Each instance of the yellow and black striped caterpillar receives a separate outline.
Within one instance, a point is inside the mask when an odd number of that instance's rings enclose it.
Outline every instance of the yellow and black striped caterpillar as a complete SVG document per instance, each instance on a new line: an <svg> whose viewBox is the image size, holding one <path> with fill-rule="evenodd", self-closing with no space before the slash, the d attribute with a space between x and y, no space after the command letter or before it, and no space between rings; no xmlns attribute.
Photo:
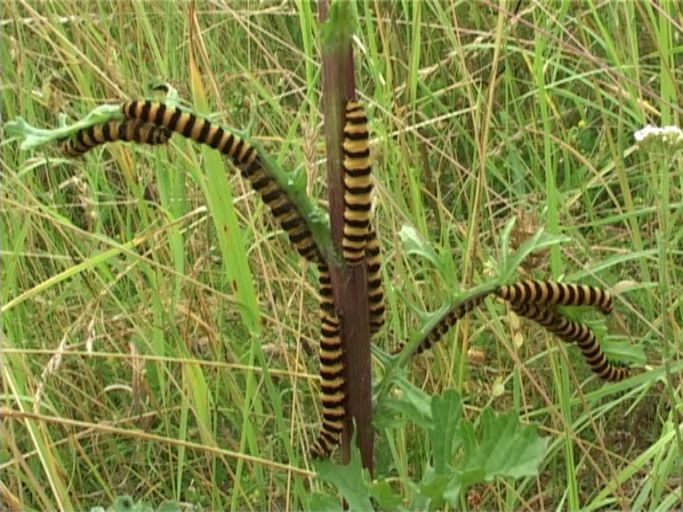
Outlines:
<svg viewBox="0 0 683 512"><path fill-rule="evenodd" d="M371 334L378 332L384 324L385 318L385 302L382 284L381 269L381 252L376 232L370 224L366 249L367 261L368 294L370 329Z"/></svg>
<svg viewBox="0 0 683 512"><path fill-rule="evenodd" d="M344 259L350 264L359 264L364 258L369 231L372 185L369 147L368 143L369 135L366 116L361 105L353 100L346 103L343 145L344 193L344 221L342 247Z"/></svg>
<svg viewBox="0 0 683 512"><path fill-rule="evenodd" d="M169 106L164 103L146 100L135 100L123 104L122 110L125 117L156 125L177 133L198 143L207 145L219 151L228 157L259 194L271 211L279 225L283 228L301 256L311 261L321 261L321 256L306 221L278 182L269 175L263 167L258 153L255 148L240 138L226 131L222 127L211 124L208 120L174 106Z"/></svg>
<svg viewBox="0 0 683 512"><path fill-rule="evenodd" d="M543 306L549 305L570 306L590 306L598 308L604 314L610 314L614 308L610 293L600 288L585 285L544 281L528 280L509 285L503 285L495 292L499 297L513 304L535 304Z"/></svg>
<svg viewBox="0 0 683 512"><path fill-rule="evenodd" d="M321 393L323 413L322 427L319 436L310 449L311 456L315 458L323 458L328 456L339 443L341 436L345 415L345 372L343 358L343 349L341 341L341 327L339 318L334 309L331 281L329 269L325 263L319 263L321 338L319 353L321 381Z"/></svg>
<svg viewBox="0 0 683 512"><path fill-rule="evenodd" d="M628 368L611 363L604 354L592 330L588 327L578 322L566 318L552 306L545 307L537 304L525 303L511 303L512 310L518 315L535 321L565 342L572 343L576 342L584 357L594 373L603 379L610 381L619 381L625 379L629 372Z"/></svg>
<svg viewBox="0 0 683 512"><path fill-rule="evenodd" d="M124 120L120 121L110 121L84 128L80 130L73 136L63 141L61 148L64 154L69 157L79 157L101 144L120 141L125 142L133 142L156 145L166 143L171 136L171 132L166 128L135 120Z"/></svg>
<svg viewBox="0 0 683 512"><path fill-rule="evenodd" d="M419 354L429 349L436 343L462 318L476 307L480 305L491 292L489 291L484 291L473 296L457 304L446 312L432 328L423 338L416 349L416 353ZM393 352L395 354L399 353L405 346L405 342L399 345Z"/></svg>

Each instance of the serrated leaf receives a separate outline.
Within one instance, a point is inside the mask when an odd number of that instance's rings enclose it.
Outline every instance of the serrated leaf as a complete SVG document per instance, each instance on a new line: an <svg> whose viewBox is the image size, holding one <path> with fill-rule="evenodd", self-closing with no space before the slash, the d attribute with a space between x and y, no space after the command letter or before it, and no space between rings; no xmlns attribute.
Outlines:
<svg viewBox="0 0 683 512"><path fill-rule="evenodd" d="M648 359L645 351L645 347L641 345L632 345L625 340L609 339L602 339L600 344L607 357L611 360L637 364L642 365L647 363Z"/></svg>
<svg viewBox="0 0 683 512"><path fill-rule="evenodd" d="M301 167L287 175L288 185L290 186L293 193L299 193L306 190L307 180L307 175Z"/></svg>
<svg viewBox="0 0 683 512"><path fill-rule="evenodd" d="M444 493L449 489L449 483L454 475L437 474L432 467L427 467L419 486L419 493L422 498L426 498L429 502L430 508L437 509L443 507L444 497Z"/></svg>
<svg viewBox="0 0 683 512"><path fill-rule="evenodd" d="M437 269L441 272L441 263L438 255L433 249L430 244L423 240L417 232L412 226L405 225L400 228L399 234L404 252L410 255L418 255L426 259Z"/></svg>
<svg viewBox="0 0 683 512"><path fill-rule="evenodd" d="M427 428L432 425L432 420L431 403L432 397L421 389L412 384L405 379L398 379L394 382L402 393L394 400L401 400L411 405L413 414L410 418L418 424Z"/></svg>
<svg viewBox="0 0 683 512"><path fill-rule="evenodd" d="M459 473L452 476L443 492L443 499L449 503L453 507L457 509L459 506L459 502L463 487L462 479Z"/></svg>
<svg viewBox="0 0 683 512"><path fill-rule="evenodd" d="M381 510L394 510L398 509L403 500L400 494L395 493L387 481L383 480L372 483L370 490L372 496Z"/></svg>
<svg viewBox="0 0 683 512"><path fill-rule="evenodd" d="M351 459L348 465L339 465L329 460L314 462L315 467L318 473L318 478L334 486L346 501L351 510L372 510L369 491L370 479L368 473L362 467L360 452L354 442L352 442L351 449Z"/></svg>
<svg viewBox="0 0 683 512"><path fill-rule="evenodd" d="M319 493L315 493L308 495L306 510L323 511L332 511L343 510L338 498L332 496Z"/></svg>
<svg viewBox="0 0 683 512"><path fill-rule="evenodd" d="M85 118L70 125L52 129L44 129L32 126L21 117L17 117L12 121L5 123L4 128L7 134L18 137L25 139L19 147L23 150L27 150L36 148L42 145L54 142L70 136L79 130L95 124L100 124L107 121L117 119L121 119L123 116L120 105L101 105L92 110Z"/></svg>
<svg viewBox="0 0 683 512"><path fill-rule="evenodd" d="M514 411L496 416L491 409L487 408L482 412L480 424L482 432L481 443L476 443L470 435L465 445L465 454L462 468L467 477L464 481L469 484L470 479L480 473L486 481L499 477L517 478L536 475L538 471L538 466L542 460L549 440L538 436L535 426L524 426L519 421L518 415Z"/></svg>
<svg viewBox="0 0 683 512"><path fill-rule="evenodd" d="M519 249L511 256L507 258L501 273L501 278L502 282L506 282L515 272L524 259L530 254L535 251L571 240L567 237L562 235L555 235L546 233L541 228L533 237L525 241Z"/></svg>
<svg viewBox="0 0 683 512"><path fill-rule="evenodd" d="M124 495L116 497L113 503L107 510L109 512L154 512L153 508L142 501L134 502L130 496Z"/></svg>
<svg viewBox="0 0 683 512"><path fill-rule="evenodd" d="M380 401L373 414L373 425L376 430L383 430L388 428L392 428L396 429L401 428L405 425L409 418L412 418L416 413L413 407L402 400L397 400L389 397Z"/></svg>
<svg viewBox="0 0 683 512"><path fill-rule="evenodd" d="M442 475L449 473L450 461L451 461L457 444L456 439L459 429L459 424L462 417L462 402L460 397L455 390L449 390L438 396L434 396L431 401L432 427L429 431L429 434L433 449L434 457L434 467L436 474Z"/></svg>
<svg viewBox="0 0 683 512"><path fill-rule="evenodd" d="M156 512L180 512L181 510L179 504L173 501L166 501L161 504L158 507Z"/></svg>

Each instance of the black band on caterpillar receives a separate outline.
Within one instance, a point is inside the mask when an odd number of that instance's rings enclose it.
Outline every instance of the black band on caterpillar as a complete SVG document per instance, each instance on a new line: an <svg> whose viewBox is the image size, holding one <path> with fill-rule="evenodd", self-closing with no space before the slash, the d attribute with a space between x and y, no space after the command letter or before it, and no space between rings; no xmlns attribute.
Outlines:
<svg viewBox="0 0 683 512"><path fill-rule="evenodd" d="M319 276L319 296L321 315L324 313L331 314L336 316L333 300L333 290L329 268L326 263L321 262L318 264Z"/></svg>
<svg viewBox="0 0 683 512"><path fill-rule="evenodd" d="M381 267L381 252L376 232L370 224L369 229L366 249L367 261L368 298L370 313L370 332L374 334L379 331L384 324L385 320L385 302L382 284Z"/></svg>
<svg viewBox="0 0 683 512"><path fill-rule="evenodd" d="M69 157L78 157L101 144L120 141L125 142L133 142L156 145L166 143L171 136L171 132L165 128L135 120L123 120L121 121L110 121L81 129L73 136L63 141L62 146L63 153Z"/></svg>
<svg viewBox="0 0 683 512"><path fill-rule="evenodd" d="M419 354L429 349L443 337L447 333L449 329L455 325L458 320L462 318L476 307L480 305L491 292L487 291L475 295L466 300L459 303L445 313L421 341L415 352ZM397 347L392 353L397 354L405 347L406 343L404 342Z"/></svg>
<svg viewBox="0 0 683 512"><path fill-rule="evenodd" d="M270 176L262 166L259 155L255 148L240 138L205 119L174 106L169 106L160 102L145 100L135 100L125 103L122 107L123 115L130 119L136 119L166 128L200 144L205 144L223 153L239 168L243 177L247 179L269 208L279 224L285 231L298 252L306 259L316 262L322 259L305 219L277 181Z"/></svg>
<svg viewBox="0 0 683 512"><path fill-rule="evenodd" d="M518 315L535 321L562 340L568 343L576 343L581 351L583 356L593 372L603 379L609 381L619 381L628 377L629 368L609 362L599 344L593 331L588 327L578 322L568 319L553 307L543 307L538 305L525 303L524 304L510 303L513 311Z"/></svg>
<svg viewBox="0 0 683 512"><path fill-rule="evenodd" d="M313 458L323 458L329 456L333 449L339 444L345 417L345 383L343 353L340 321L334 310L329 270L325 263L319 263L320 277L320 301L321 337L319 353L320 358L321 394L323 414L322 427L318 438L311 447L310 453Z"/></svg>
<svg viewBox="0 0 683 512"><path fill-rule="evenodd" d="M359 264L364 258L368 235L371 203L372 184L369 154L367 119L361 105L353 100L346 103L343 147L344 157L343 163L344 173L344 222L342 246L344 259L350 264Z"/></svg>
<svg viewBox="0 0 683 512"><path fill-rule="evenodd" d="M528 280L509 285L503 285L495 292L498 296L513 304L531 303L541 305L584 306L596 307L604 314L610 314L613 309L612 297L609 292L600 288L585 285L547 281Z"/></svg>

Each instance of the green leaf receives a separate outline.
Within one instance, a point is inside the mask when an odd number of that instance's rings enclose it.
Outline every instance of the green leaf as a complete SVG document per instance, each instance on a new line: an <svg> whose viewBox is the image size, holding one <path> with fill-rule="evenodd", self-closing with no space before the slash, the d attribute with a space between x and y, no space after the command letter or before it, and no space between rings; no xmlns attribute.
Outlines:
<svg viewBox="0 0 683 512"><path fill-rule="evenodd" d="M449 481L446 488L443 493L444 500L448 502L452 507L458 507L460 498L462 491L464 485L462 480L461 473L457 472Z"/></svg>
<svg viewBox="0 0 683 512"><path fill-rule="evenodd" d="M358 23L357 19L355 3L344 0L342 1L337 0L331 3L328 19L322 26L321 34L324 48L323 52L330 51L335 51L335 49L344 46L351 41L352 35L357 32Z"/></svg>
<svg viewBox="0 0 683 512"><path fill-rule="evenodd" d="M443 475L449 473L450 464L455 450L459 426L460 421L462 417L462 402L460 397L455 390L448 390L440 396L434 396L431 401L431 408L433 425L429 432L430 439L432 444L434 457L434 467L436 474Z"/></svg>
<svg viewBox="0 0 683 512"><path fill-rule="evenodd" d="M385 479L381 481L373 482L370 489L371 495L381 510L397 510L402 503L402 499L401 495L394 492L390 485Z"/></svg>
<svg viewBox="0 0 683 512"><path fill-rule="evenodd" d="M517 414L513 412L505 413L497 417L491 409L487 408L482 412L481 419L482 439L478 444L472 434L466 430L462 431L465 450L464 460L462 465L465 479L465 483L472 483L482 477L488 482L497 476L515 478L537 475L538 467L544 456L548 442L546 438L539 437L535 426L525 426L521 425Z"/></svg>
<svg viewBox="0 0 683 512"><path fill-rule="evenodd" d="M535 251L561 243L569 241L568 237L561 235L554 235L546 233L541 228L533 237L525 241L519 249L509 258L507 258L504 267L501 272L501 282L506 282L512 275L516 273L517 269L524 259L530 254Z"/></svg>
<svg viewBox="0 0 683 512"><path fill-rule="evenodd" d="M606 355L610 360L628 363L635 363L639 365L643 365L647 363L648 359L645 351L645 347L641 345L632 345L624 338L610 337L610 339L601 339L600 345Z"/></svg>
<svg viewBox="0 0 683 512"><path fill-rule="evenodd" d="M306 189L307 181L307 175L302 166L294 171L288 174L288 184L293 192L294 193L305 193Z"/></svg>
<svg viewBox="0 0 683 512"><path fill-rule="evenodd" d="M32 126L21 117L17 117L12 121L5 123L5 129L6 133L11 136L25 138L20 147L23 150L29 150L55 141L59 141L70 136L80 130L96 124L100 124L111 120L123 118L120 105L102 105L94 109L83 119L73 124L54 129L43 129Z"/></svg>
<svg viewBox="0 0 683 512"><path fill-rule="evenodd" d="M429 243L422 239L415 229L411 226L405 225L400 228L399 234L404 252L410 255L418 255L428 260L440 274L444 273L440 259L438 255L434 250Z"/></svg>
<svg viewBox="0 0 683 512"><path fill-rule="evenodd" d="M423 497L428 498L433 506L438 507L443 503L443 494L447 489L452 476L450 475L437 474L432 467L427 467L424 473L423 478L419 486L419 492Z"/></svg>
<svg viewBox="0 0 683 512"><path fill-rule="evenodd" d="M504 268L507 266L507 260L510 249L510 237L515 224L517 219L514 215L506 224L501 234L501 247L502 251L501 260L501 267Z"/></svg>
<svg viewBox="0 0 683 512"><path fill-rule="evenodd" d="M332 511L343 510L338 498L328 495L320 493L313 493L308 495L306 502L306 510Z"/></svg>
<svg viewBox="0 0 683 512"><path fill-rule="evenodd" d="M114 501L111 506L106 510L109 512L153 512L153 508L147 505L143 501L136 502L129 496L125 495L116 497Z"/></svg>
<svg viewBox="0 0 683 512"><path fill-rule="evenodd" d="M432 425L432 420L431 405L432 397L428 394L405 379L398 379L394 382L401 392L395 400L400 401L409 406L404 409L411 412L409 418L425 429Z"/></svg>
<svg viewBox="0 0 683 512"><path fill-rule="evenodd" d="M181 509L178 503L173 501L165 501L157 508L157 512L181 512Z"/></svg>
<svg viewBox="0 0 683 512"><path fill-rule="evenodd" d="M370 479L368 473L362 467L360 452L354 442L352 442L351 449L351 459L348 465L339 465L333 462L326 460L313 463L318 473L318 478L334 486L346 501L351 510L372 510L369 488L370 484Z"/></svg>

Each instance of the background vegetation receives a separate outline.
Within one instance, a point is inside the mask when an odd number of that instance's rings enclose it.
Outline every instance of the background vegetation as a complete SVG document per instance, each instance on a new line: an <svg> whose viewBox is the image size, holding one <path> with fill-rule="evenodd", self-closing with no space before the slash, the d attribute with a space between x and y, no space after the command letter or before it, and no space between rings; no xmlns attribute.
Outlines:
<svg viewBox="0 0 683 512"><path fill-rule="evenodd" d="M357 87L370 113L377 184L376 221L383 248L389 323L376 343L385 350L410 337L445 299L498 274L503 226L516 217L512 241L518 245L541 227L570 241L528 259L520 273L620 287L614 316L596 322L610 354L635 364L634 378L607 387L592 377L580 354L492 303L460 325L433 353L414 360L409 380L430 394L454 387L464 397L466 418L476 423L484 406L517 413L550 440L538 477L511 481L498 480L470 489L462 504L472 509L614 507L666 510L681 505L683 478L681 363L683 352L683 168L681 162L637 151L631 134L646 123L683 125L683 12L680 2L523 2L516 17L505 2L365 2L358 2ZM2 203L2 321L0 498L8 507L45 509L105 506L124 494L156 504L167 500L213 508L278 509L306 507L308 489L320 489L305 455L318 430L316 271L299 259L246 183L217 155L176 137L168 149L114 145L76 162L62 158L56 146L25 153L6 136L1 143ZM324 149L321 135L319 44L314 5L307 2L10 2L2 3L2 119L20 115L39 127L57 126L60 112L75 120L97 105L148 94L149 80L168 80L200 111L213 114L222 123L249 130L284 166L305 171L312 196L325 203ZM376 469L409 502L431 451L429 439L410 423L379 430Z"/></svg>

